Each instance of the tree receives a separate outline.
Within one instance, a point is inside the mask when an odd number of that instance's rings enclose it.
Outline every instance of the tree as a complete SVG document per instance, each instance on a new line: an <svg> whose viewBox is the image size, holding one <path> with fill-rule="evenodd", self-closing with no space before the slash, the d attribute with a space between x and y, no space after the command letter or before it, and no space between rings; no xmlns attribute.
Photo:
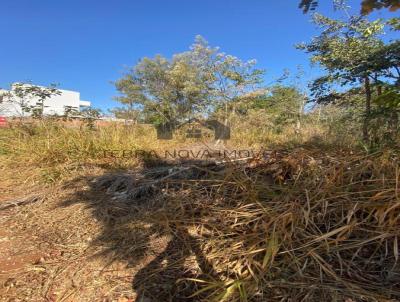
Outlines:
<svg viewBox="0 0 400 302"><path fill-rule="evenodd" d="M230 55L226 55L222 53L218 53L213 62L212 68L215 78L213 85L212 93L213 101L216 106L223 106L225 115L225 125L227 125L229 121L231 113L235 111L237 102L248 98L249 94L253 93L260 89L259 85L261 84L263 71L255 68L256 61L252 60L245 62L236 57Z"/></svg>
<svg viewBox="0 0 400 302"><path fill-rule="evenodd" d="M117 100L124 104L129 104L130 110L136 108L145 112L149 119L154 123L175 122L181 119L187 118L189 114L195 111L197 107L202 107L203 101L206 97L200 87L204 86L197 77L196 70L186 62L179 58L175 57L170 61L159 55L152 59L148 58L142 59L125 77L116 82L116 88L124 95L117 98Z"/></svg>
<svg viewBox="0 0 400 302"><path fill-rule="evenodd" d="M307 44L301 44L298 47L312 54L311 61L320 64L327 72L327 74L315 80L312 86L312 91L317 100L326 99L327 93L334 83L339 84L344 87L348 85L361 84L364 86L365 99L365 112L363 128L363 140L369 141L368 126L371 111L372 91L373 85L379 86L380 80L398 76L392 71L397 69L396 53L397 43L390 45L385 45L380 36L383 32L385 24L380 20L370 22L362 17L354 16L345 21L335 20L316 14L313 21L322 29L322 33Z"/></svg>
<svg viewBox="0 0 400 302"><path fill-rule="evenodd" d="M276 85L269 88L270 91L267 95L261 96L253 101L251 108L256 109L264 109L273 122L275 126L291 125L296 125L297 130L299 130L304 111L305 99L304 95L295 87L291 86Z"/></svg>
<svg viewBox="0 0 400 302"><path fill-rule="evenodd" d="M255 61L244 62L233 56L218 52L218 48L212 48L202 37L198 36L189 51L177 54L169 60L160 55L153 58L144 58L121 79L116 82L116 87L123 94L116 99L124 104L129 104L133 108L141 110L150 122L159 124L168 123L175 124L189 119L196 116L205 116L215 108L222 104L227 108L228 103L253 89L256 84L260 82L261 71L254 69Z"/></svg>
<svg viewBox="0 0 400 302"><path fill-rule="evenodd" d="M101 116L102 112L102 110L97 108L87 107L80 112L80 116L82 117L85 122L87 127L91 130L93 130L95 127L95 121Z"/></svg>
<svg viewBox="0 0 400 302"><path fill-rule="evenodd" d="M113 114L116 118L120 119L131 120L137 122L142 118L140 110L122 107L116 107L109 110L109 112Z"/></svg>
<svg viewBox="0 0 400 302"><path fill-rule="evenodd" d="M42 118L43 116L45 105L45 101L53 96L62 94L57 88L55 84L52 84L48 87L42 87L34 85L27 83L15 83L12 86L12 90L2 97L7 99L7 103L12 104L17 106L21 117L23 117L26 113L30 113L35 118ZM34 105L32 105L32 101L36 101Z"/></svg>
<svg viewBox="0 0 400 302"><path fill-rule="evenodd" d="M365 15L370 13L374 10L382 9L383 8L387 8L391 11L395 11L400 8L400 0L362 0L361 5L361 14ZM303 11L305 13L312 11L316 9L318 5L319 0L301 0L299 6ZM342 1L344 0L340 1L338 2L344 2ZM337 2L337 0L336 1L333 2Z"/></svg>
<svg viewBox="0 0 400 302"><path fill-rule="evenodd" d="M64 111L63 120L70 120L74 117L76 117L80 115L79 108L72 106L66 105L68 106L64 106Z"/></svg>

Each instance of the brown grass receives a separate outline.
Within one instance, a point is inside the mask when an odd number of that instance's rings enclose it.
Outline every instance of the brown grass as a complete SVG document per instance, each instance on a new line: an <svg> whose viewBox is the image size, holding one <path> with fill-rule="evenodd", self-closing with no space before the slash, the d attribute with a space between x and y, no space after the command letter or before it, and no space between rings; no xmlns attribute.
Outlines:
<svg viewBox="0 0 400 302"><path fill-rule="evenodd" d="M136 299L140 301L395 301L400 299L399 231L400 217L399 160L394 152L382 152L369 155L350 149L337 150L309 147L273 151L267 157L257 158L246 164L227 164L222 167L193 165L183 174L165 178L165 169L159 174L160 166L149 168L143 162L131 163L129 171L118 172L113 165L104 166L100 159L60 180L59 185L50 187L45 201L9 210L2 223L12 229L15 234L31 234L31 244L44 256L38 262L15 272L9 272L3 286L5 300L18 299L36 301L127 301ZM57 143L46 154L53 154L68 138L53 138ZM148 185L152 181L141 194L125 196L128 190ZM53 159L39 165L36 158L31 160L41 168L55 165ZM57 165L63 166L73 162L64 160ZM97 134L97 138L88 136L87 141L98 139L102 135Z"/></svg>

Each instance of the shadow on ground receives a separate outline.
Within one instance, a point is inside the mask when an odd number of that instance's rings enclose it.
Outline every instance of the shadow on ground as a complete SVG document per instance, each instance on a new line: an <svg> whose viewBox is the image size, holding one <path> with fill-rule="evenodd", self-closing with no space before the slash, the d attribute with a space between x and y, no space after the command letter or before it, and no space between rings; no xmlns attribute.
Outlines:
<svg viewBox="0 0 400 302"><path fill-rule="evenodd" d="M223 170L214 167L210 176L209 162L199 168L191 163L176 165L164 162L145 162L143 168L134 171L112 172L100 176L77 179L67 185L76 188L81 188L63 202L62 206L67 207L75 203L86 203L91 210L94 218L102 224L102 232L92 243L102 248L101 256L106 257L110 264L119 260L136 269L131 286L138 297L137 301L188 301L201 299L202 294L190 297L199 290L197 283L188 279L203 279L218 282L218 275L209 262L196 235L195 227L203 217L199 206L188 207L180 202L197 194L204 206L211 201L209 189L200 189L191 182L223 177Z"/></svg>

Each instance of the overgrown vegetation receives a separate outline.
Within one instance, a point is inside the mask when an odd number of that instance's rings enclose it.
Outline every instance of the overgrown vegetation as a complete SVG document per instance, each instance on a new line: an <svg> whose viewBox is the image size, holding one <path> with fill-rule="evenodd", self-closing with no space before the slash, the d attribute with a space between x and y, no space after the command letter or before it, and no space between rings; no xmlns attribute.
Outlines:
<svg viewBox="0 0 400 302"><path fill-rule="evenodd" d="M288 75L269 85L263 85L262 72L253 60L246 62L221 52L199 36L189 50L168 59L162 56L143 59L116 83L121 106L113 111L120 118L135 120L135 125L98 121L99 112L91 108L78 114L85 119L76 120L74 108L67 108L65 117L10 121L9 128L0 128L0 167L9 180L0 186L4 192L22 190L31 198L6 202L0 208L10 213L3 223L20 234L29 234L34 240L34 249L41 257L30 266L10 272L3 284L5 299L60 301L323 301L396 301L400 299L399 239L400 234L399 95L400 79L399 42L383 40L382 34L385 29L398 31L399 19L370 21L358 16L336 21L317 14L314 19L322 34L299 47L311 54L312 61L321 65L326 74L312 82L309 90L290 81ZM151 158L141 151L161 152L184 148L194 154L201 148L212 152L239 149L257 151L248 158L226 158L222 160L171 159ZM187 130L194 132L199 125L190 121L216 119L231 127L231 140L216 145L211 135L199 139L187 136ZM158 140L154 124L178 125L173 140ZM25 249L28 241L23 240L20 249Z"/></svg>

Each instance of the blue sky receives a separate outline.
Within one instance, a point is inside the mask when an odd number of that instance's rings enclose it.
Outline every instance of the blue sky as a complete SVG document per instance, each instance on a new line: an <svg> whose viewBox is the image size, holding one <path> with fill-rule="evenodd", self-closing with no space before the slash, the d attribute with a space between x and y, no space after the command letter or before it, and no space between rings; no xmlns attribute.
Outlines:
<svg viewBox="0 0 400 302"><path fill-rule="evenodd" d="M299 0L274 1L264 0L119 0L111 1L96 0L0 0L0 8L2 12L0 19L0 87L5 88L12 82L29 80L38 85L59 84L60 88L80 91L82 99L91 101L94 106L104 109L118 105L112 99L117 93L111 82L121 77L126 67L134 65L141 57L162 54L169 57L175 53L187 50L197 34L202 35L213 46L218 46L225 52L243 59L257 59L258 67L267 70L265 78L267 83L280 75L285 68L293 70L300 64L306 72L305 80L312 79L318 72L317 68L310 69L307 55L295 49L294 44L304 41L308 41L317 33L310 21L310 15L305 15L297 8ZM330 16L338 15L333 10L331 1L322 0L318 11ZM381 11L374 14L370 17L395 17L393 13ZM348 1L355 12L359 10L359 1Z"/></svg>

